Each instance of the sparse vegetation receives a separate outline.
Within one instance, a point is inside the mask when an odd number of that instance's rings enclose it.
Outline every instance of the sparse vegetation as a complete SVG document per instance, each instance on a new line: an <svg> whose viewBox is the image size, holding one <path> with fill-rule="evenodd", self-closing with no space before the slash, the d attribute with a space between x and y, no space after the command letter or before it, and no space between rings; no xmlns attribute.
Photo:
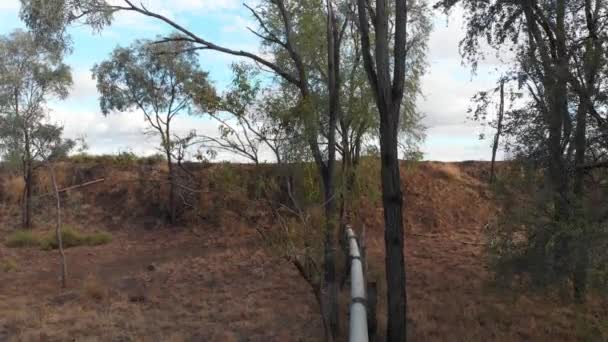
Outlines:
<svg viewBox="0 0 608 342"><path fill-rule="evenodd" d="M362 310L367 310L368 330L360 340L395 342L430 341L608 340L608 50L608 0L362 0L252 0L243 7L251 22L225 1L216 0L211 7L205 1L61 0L11 0L1 9L20 17L23 29L0 33L0 243L0 340L222 341L342 341L364 332ZM452 32L431 41L436 10L456 13L463 27L459 53L472 70L499 74L495 87L480 91L465 84L462 70L442 69L454 60L441 49L455 38ZM424 149L453 160L485 156L469 145L480 126L494 131L489 162L422 162ZM464 124L463 94L478 91L468 112L477 125ZM348 226L356 232L362 256L349 256L349 248ZM349 283L349 268L358 271L360 261L367 284ZM119 152L96 156L85 152L85 135L93 135L94 151ZM211 51L232 58L230 69L202 52ZM91 44L85 30L72 30L74 25L90 27L100 44ZM230 26L218 27L212 13L217 7ZM94 103L108 120L98 123L91 115ZM441 82L448 75L457 84L449 95ZM61 267L61 293L56 293L58 263ZM147 39L133 36L144 32L123 26L145 27ZM434 139L423 147L427 124ZM235 32L248 29L254 44ZM96 89L86 83L87 63ZM161 154L139 157L153 148ZM424 121L428 104L436 106ZM65 119L66 129L54 122ZM425 75L439 64L439 72ZM144 133L154 140L143 143Z"/></svg>
<svg viewBox="0 0 608 342"><path fill-rule="evenodd" d="M11 259L0 260L0 270L6 273L13 272L17 270L18 269L17 265L15 261Z"/></svg>
<svg viewBox="0 0 608 342"><path fill-rule="evenodd" d="M12 233L6 239L5 246L13 248L38 247L44 250L50 250L58 248L57 238L54 232L39 233L37 234L29 230L20 230ZM83 246L96 246L109 243L112 239L111 233L105 232L97 232L87 233L80 231L68 226L64 226L61 230L64 248Z"/></svg>
<svg viewBox="0 0 608 342"><path fill-rule="evenodd" d="M13 248L33 247L40 246L40 242L39 238L35 236L31 230L18 230L11 234L6 237L6 243L5 241L6 246Z"/></svg>

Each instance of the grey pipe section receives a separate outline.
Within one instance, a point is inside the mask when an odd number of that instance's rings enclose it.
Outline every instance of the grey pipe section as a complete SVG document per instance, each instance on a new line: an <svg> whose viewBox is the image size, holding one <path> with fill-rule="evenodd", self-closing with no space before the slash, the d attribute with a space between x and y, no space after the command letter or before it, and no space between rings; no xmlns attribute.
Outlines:
<svg viewBox="0 0 608 342"><path fill-rule="evenodd" d="M366 306L365 307L366 291L363 273L363 267L358 244L354 232L348 225L346 231L349 246L351 261L351 300L350 313L349 336L349 342L369 342L368 332Z"/></svg>

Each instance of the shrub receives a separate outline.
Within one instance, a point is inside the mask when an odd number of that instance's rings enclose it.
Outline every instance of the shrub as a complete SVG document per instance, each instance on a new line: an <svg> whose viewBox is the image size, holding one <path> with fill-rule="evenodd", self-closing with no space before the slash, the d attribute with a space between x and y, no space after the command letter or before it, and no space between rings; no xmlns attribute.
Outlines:
<svg viewBox="0 0 608 342"><path fill-rule="evenodd" d="M15 271L17 270L17 266L15 262L12 260L8 259L0 262L0 270L7 273L10 272Z"/></svg>
<svg viewBox="0 0 608 342"><path fill-rule="evenodd" d="M39 241L37 237L29 230L18 230L7 237L5 245L8 247L15 248L30 247L34 247L39 245Z"/></svg>
<svg viewBox="0 0 608 342"><path fill-rule="evenodd" d="M38 247L44 250L58 249L58 243L55 231L52 231L40 236L37 236L30 231L21 230L9 235L6 241L6 246L14 248L33 247ZM112 237L109 233L105 232L84 233L69 227L64 227L62 230L62 237L63 247L67 248L79 246L95 246L105 244L110 242Z"/></svg>
<svg viewBox="0 0 608 342"><path fill-rule="evenodd" d="M64 248L67 248L81 246L95 246L105 244L111 242L111 235L106 232L97 232L89 234L82 233L69 227L63 228L61 233L63 245ZM40 247L44 250L58 249L58 243L56 235L54 232L41 239Z"/></svg>
<svg viewBox="0 0 608 342"><path fill-rule="evenodd" d="M606 266L608 259L608 230L603 219L592 205L594 201L585 197L578 199L569 193L569 206L567 215L559 215L552 203L552 194L544 185L543 179L539 177L540 173L533 169L514 168L503 172L493 185L496 197L502 209L495 223L488 226L489 257L498 283L507 286L516 281L540 289L549 287L572 288L575 300L583 301L588 288L599 290L603 294L608 286L608 270Z"/></svg>

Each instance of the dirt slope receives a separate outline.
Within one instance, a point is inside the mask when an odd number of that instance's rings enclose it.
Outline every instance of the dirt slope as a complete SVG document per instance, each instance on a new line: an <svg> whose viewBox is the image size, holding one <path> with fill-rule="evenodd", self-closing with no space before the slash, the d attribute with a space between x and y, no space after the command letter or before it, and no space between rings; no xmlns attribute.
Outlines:
<svg viewBox="0 0 608 342"><path fill-rule="evenodd" d="M248 173L257 171L245 166L216 166L203 170L204 204L214 215L197 223L171 228L163 227L160 220L147 215L157 210L164 190L161 186L145 186L135 180L157 174L161 171L157 166L64 165L59 169L60 183L67 185L109 175L103 184L68 194L65 199L72 209L65 213L67 221L84 229L102 229L112 231L114 238L108 246L68 248L69 289L61 292L56 273L59 267L57 253L31 249L9 249L0 243L0 259L15 265L9 270L0 268L0 341L321 341L323 333L316 302L308 286L288 263L266 251L252 223L265 215L261 206L253 200L255 191L237 194L217 184L220 180L244 184ZM579 340L590 336L591 340L601 340L599 327L606 313L598 301L581 308L559 301L549 294L516 295L508 291L499 291L489 286L491 276L486 263L483 226L495 215L496 209L484 182L487 165L483 163L445 163L425 162L413 167L404 165L402 173L405 198L406 246L408 275L409 333L413 341L450 341ZM370 279L378 281L380 294L379 313L380 328L384 325L383 225L381 208L377 198L363 203L355 229L360 230L365 224L370 266ZM0 184L0 239L10 231L18 218L9 190L18 191L18 181L4 177ZM52 224L39 212L36 229L46 229Z"/></svg>

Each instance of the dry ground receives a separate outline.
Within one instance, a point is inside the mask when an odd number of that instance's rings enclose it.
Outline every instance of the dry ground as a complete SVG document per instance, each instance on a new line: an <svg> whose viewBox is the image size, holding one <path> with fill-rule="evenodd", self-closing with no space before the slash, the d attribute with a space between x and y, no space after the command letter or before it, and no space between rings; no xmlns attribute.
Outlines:
<svg viewBox="0 0 608 342"><path fill-rule="evenodd" d="M0 259L13 267L0 267L0 341L322 341L323 332L316 302L310 289L291 265L267 252L255 231L240 212L224 210L221 220L191 227L171 228L124 224L115 219L85 224L85 229L111 229L114 238L110 244L96 247L80 247L68 249L69 289L59 289L57 252L34 249L9 249L0 243ZM551 294L520 294L492 287L484 246L484 226L496 211L483 180L485 165L477 163L424 163L413 169L404 168L407 242L409 333L412 341L548 341L603 340L606 312L599 300L592 299L586 306L576 306ZM364 218L355 228L365 225L370 259L370 279L378 281L380 290L379 327L384 325L384 297L382 213L377 201L371 201L361 208L360 217ZM0 225L0 239L11 228ZM108 193L104 197L113 198L110 190L95 190Z"/></svg>
<svg viewBox="0 0 608 342"><path fill-rule="evenodd" d="M0 274L0 340L21 341L273 341L299 340L315 341L322 332L316 312L315 301L306 284L299 279L296 271L280 261L267 256L258 246L255 236L246 233L237 226L215 231L201 231L202 239L185 230L169 231L121 233L114 234L114 241L105 246L72 248L67 250L69 273L69 289L62 291L58 288L57 272L59 265L56 253L36 250L2 250L3 255L16 263L16 271Z"/></svg>

